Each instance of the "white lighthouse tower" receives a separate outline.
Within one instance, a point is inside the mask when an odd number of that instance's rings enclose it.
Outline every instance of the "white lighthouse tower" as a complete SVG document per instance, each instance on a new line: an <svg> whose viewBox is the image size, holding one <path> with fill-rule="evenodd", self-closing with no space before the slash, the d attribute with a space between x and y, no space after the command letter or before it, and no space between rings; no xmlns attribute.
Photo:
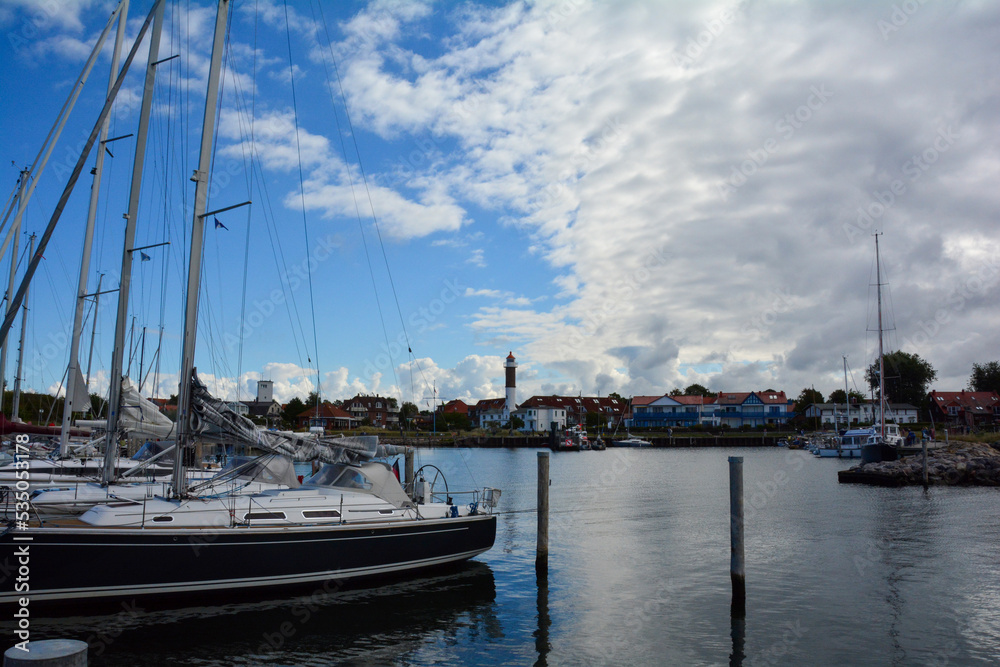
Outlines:
<svg viewBox="0 0 1000 667"><path fill-rule="evenodd" d="M505 361L505 395L504 420L509 420L511 414L516 408L516 371L517 365L514 356L511 351Z"/></svg>

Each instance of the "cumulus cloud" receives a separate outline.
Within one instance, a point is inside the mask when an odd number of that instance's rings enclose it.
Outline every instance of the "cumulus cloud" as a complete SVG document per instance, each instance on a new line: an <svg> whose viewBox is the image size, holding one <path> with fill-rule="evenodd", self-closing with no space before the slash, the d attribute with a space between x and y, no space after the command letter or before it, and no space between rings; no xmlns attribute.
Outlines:
<svg viewBox="0 0 1000 667"><path fill-rule="evenodd" d="M873 231L879 230L893 346L918 353L938 368L940 388L964 387L972 363L991 360L998 346L996 209L1000 206L996 75L1000 9L988 3L921 4L903 20L880 3L581 2L440 5L378 1L325 24L289 9L293 39L310 57L296 62L313 84L336 59L354 129L361 139L372 206L386 240L413 254L452 255L465 297L431 323L452 335L416 366L404 365L392 380L349 365L323 375L324 392L395 391L421 397L437 382L439 394L470 399L503 393L498 361L509 348L524 361L524 386L534 391L656 393L695 382L728 391L772 387L794 395L806 385L828 391L842 386L842 355L858 371L872 358ZM292 176L302 161L304 183L282 181L277 201L331 218L356 218L361 159L338 154L348 130L327 117L300 120L297 136L289 100L275 96L254 107L257 148L269 175ZM250 90L249 63L280 79L282 40L259 52L236 39L231 67L242 88ZM220 117L221 155L244 156L250 112L230 103ZM72 58L90 30L74 24L78 2L63 25L61 57ZM261 2L263 22L284 37L284 5ZM290 395L316 381L297 367L280 390ZM206 43L212 11L196 7L190 14ZM205 54L194 54L188 76L203 77ZM445 269L432 265L423 277L433 284ZM364 140L380 149L371 160Z"/></svg>
<svg viewBox="0 0 1000 667"><path fill-rule="evenodd" d="M896 328L912 332L900 342L935 363L949 386L963 383L976 353L985 354L993 316L980 308L996 289L986 278L926 341L914 338L952 292L961 292L971 266L990 267L972 239L990 238L998 194L984 182L1000 171L989 112L997 107L991 65L999 43L984 25L996 25L996 8L979 5L956 9L923 4L902 26L880 5L632 4L575 3L567 12L522 4L452 13L455 29L443 52L431 57L407 50L392 29L378 34L396 49L393 61L369 51L347 61L345 86L365 125L388 138L405 133L451 137L458 147L437 165L437 177L456 198L499 210L540 248L543 260L559 270L552 291L567 301L543 310L482 307L469 324L483 342L518 342L546 367L561 369L576 386L593 391L600 378L621 376L626 387L666 389L691 379L682 370L713 354L728 360L710 381L729 388L777 384L791 392L821 379L836 388L843 352L860 361L872 352L865 330L873 230L884 231L883 251L904 266L894 278ZM954 355L953 340L968 331L982 332L968 355ZM958 58L966 65L959 71L947 64ZM649 336L662 325L670 336Z"/></svg>

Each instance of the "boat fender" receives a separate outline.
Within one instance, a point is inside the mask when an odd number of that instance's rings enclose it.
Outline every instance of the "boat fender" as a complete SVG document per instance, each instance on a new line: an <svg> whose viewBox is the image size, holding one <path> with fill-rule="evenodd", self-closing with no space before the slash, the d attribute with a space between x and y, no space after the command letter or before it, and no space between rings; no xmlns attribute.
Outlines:
<svg viewBox="0 0 1000 667"><path fill-rule="evenodd" d="M452 518L456 518L459 516L458 507L453 505L450 508L450 517Z"/></svg>

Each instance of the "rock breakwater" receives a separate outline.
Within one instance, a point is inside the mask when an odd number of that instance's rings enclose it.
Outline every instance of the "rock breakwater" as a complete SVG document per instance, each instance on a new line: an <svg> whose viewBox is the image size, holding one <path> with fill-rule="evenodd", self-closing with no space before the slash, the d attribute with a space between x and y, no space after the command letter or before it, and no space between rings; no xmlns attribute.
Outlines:
<svg viewBox="0 0 1000 667"><path fill-rule="evenodd" d="M927 467L929 485L967 486L1000 486L1000 442L989 444L964 442L928 451ZM923 484L922 453L887 462L866 463L838 472L838 478L841 483L857 483L892 487Z"/></svg>

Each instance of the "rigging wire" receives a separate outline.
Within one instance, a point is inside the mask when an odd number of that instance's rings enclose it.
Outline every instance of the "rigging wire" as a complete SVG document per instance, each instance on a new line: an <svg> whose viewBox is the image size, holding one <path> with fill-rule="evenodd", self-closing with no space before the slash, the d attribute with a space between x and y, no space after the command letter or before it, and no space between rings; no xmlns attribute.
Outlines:
<svg viewBox="0 0 1000 667"><path fill-rule="evenodd" d="M259 12L258 2L255 0L254 9L253 44L251 63L252 91L250 114L250 144L253 145L255 140L256 84L256 65ZM244 249L240 315L240 325L246 321L246 302L252 215L248 206L246 221L246 229ZM242 387L242 368L244 349L244 337L240 334L237 355L237 391L236 400L240 401L240 391ZM245 168L248 163L244 141L240 143L245 170L248 201L253 201L253 181L250 170Z"/></svg>
<svg viewBox="0 0 1000 667"><path fill-rule="evenodd" d="M379 225L356 137L351 120L346 97L333 49L333 44L330 38L329 29L320 2L319 11L327 41L330 47L330 57L337 80L339 93L344 105L344 112L348 130L353 142L359 170L368 200L371 215L381 249L389 282L395 303L408 353L408 362L416 363L412 350L388 261ZM391 368L395 384L399 386L398 378L392 356L388 333L375 279L374 273L354 184L354 179L349 160L343 131L340 126L340 117L335 104L333 105L334 115L340 137L348 179L355 204L362 240L375 294L375 298ZM332 98L334 95L333 83L327 63L325 49L323 59L324 69ZM410 371L411 395L416 396L412 383L413 375ZM422 369L416 364L422 375Z"/></svg>
<svg viewBox="0 0 1000 667"><path fill-rule="evenodd" d="M304 188L304 181L298 123L298 110L295 90L294 75L294 68L292 57L290 31L288 20L287 0L283 1L285 20L286 42L288 51L289 63L289 73L293 106L293 115L299 179L301 207L306 254L308 283L313 333L313 342L316 358L317 390L317 411L321 402L322 391L314 295L312 273L309 269L308 259L310 255Z"/></svg>

